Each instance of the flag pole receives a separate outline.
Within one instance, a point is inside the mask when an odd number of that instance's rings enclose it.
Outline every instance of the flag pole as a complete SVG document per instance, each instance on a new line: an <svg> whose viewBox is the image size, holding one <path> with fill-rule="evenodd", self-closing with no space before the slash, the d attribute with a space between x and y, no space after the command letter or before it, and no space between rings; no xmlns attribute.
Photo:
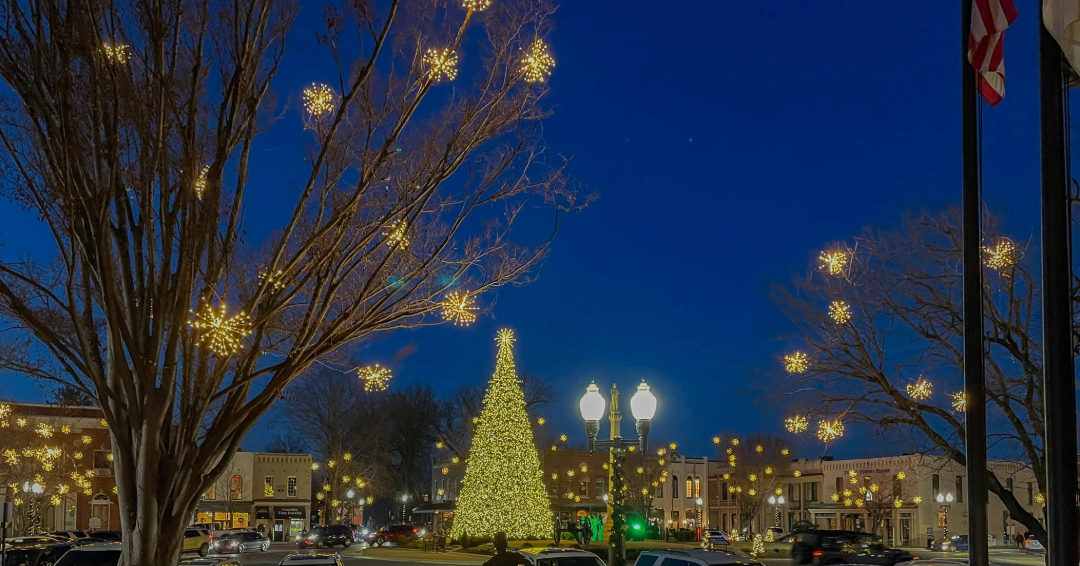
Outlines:
<svg viewBox="0 0 1080 566"><path fill-rule="evenodd" d="M1078 523L1076 504L1077 482L1077 418L1072 336L1072 291L1069 222L1069 196L1066 163L1064 116L1064 79L1061 49L1042 23L1039 28L1042 201L1042 278L1044 354L1043 373L1047 491L1046 508L1050 566L1076 566L1080 560L1080 550L1077 545Z"/></svg>
<svg viewBox="0 0 1080 566"><path fill-rule="evenodd" d="M988 495L984 367L981 241L981 200L976 80L975 70L967 60L973 0L961 0L962 10L961 74L962 86L962 151L963 161L962 208L963 302L963 363L965 386L966 416L965 438L968 498L969 564L973 566L989 566L988 546L982 542L988 538L987 503Z"/></svg>

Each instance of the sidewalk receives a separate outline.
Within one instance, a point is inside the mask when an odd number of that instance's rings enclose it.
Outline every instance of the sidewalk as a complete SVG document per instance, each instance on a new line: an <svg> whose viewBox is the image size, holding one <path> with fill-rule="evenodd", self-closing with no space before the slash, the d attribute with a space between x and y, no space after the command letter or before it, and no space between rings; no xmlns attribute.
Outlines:
<svg viewBox="0 0 1080 566"><path fill-rule="evenodd" d="M491 556L464 553L452 550L445 552L427 552L417 549L390 547L371 547L363 549L351 549L342 553L377 560L403 561L432 564L451 564L455 565L482 564Z"/></svg>

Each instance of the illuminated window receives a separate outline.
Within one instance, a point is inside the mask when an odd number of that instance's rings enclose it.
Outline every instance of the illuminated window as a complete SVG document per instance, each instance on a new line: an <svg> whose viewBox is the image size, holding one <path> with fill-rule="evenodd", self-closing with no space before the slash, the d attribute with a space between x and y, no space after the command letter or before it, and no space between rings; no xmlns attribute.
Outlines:
<svg viewBox="0 0 1080 566"><path fill-rule="evenodd" d="M204 495L204 499L211 500L216 500L216 483L210 486L207 490Z"/></svg>
<svg viewBox="0 0 1080 566"><path fill-rule="evenodd" d="M233 475L230 481L230 500L240 500L243 496L243 479L238 475Z"/></svg>
<svg viewBox="0 0 1080 566"><path fill-rule="evenodd" d="M274 476L264 476L263 498L273 498L275 493L274 488Z"/></svg>
<svg viewBox="0 0 1080 566"><path fill-rule="evenodd" d="M287 497L297 497L297 476L289 476L287 479Z"/></svg>
<svg viewBox="0 0 1080 566"><path fill-rule="evenodd" d="M700 478L695 476L694 481L694 498L700 497L701 493L701 488L700 490L701 485Z"/></svg>
<svg viewBox="0 0 1080 566"><path fill-rule="evenodd" d="M686 479L685 494L685 498L693 498L693 482L692 478L688 476Z"/></svg>

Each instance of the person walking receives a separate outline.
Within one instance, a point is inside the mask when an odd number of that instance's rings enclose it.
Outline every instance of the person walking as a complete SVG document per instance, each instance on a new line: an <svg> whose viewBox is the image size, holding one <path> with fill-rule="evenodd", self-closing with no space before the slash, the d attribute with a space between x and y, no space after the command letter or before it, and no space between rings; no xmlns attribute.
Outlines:
<svg viewBox="0 0 1080 566"><path fill-rule="evenodd" d="M554 546L559 547L561 541L561 537L563 530L562 522L560 518L556 515L554 522Z"/></svg>
<svg viewBox="0 0 1080 566"><path fill-rule="evenodd" d="M529 562L519 552L508 551L508 544L506 532L497 532L494 536L494 544L495 552L494 556L484 563L483 566L528 566Z"/></svg>
<svg viewBox="0 0 1080 566"><path fill-rule="evenodd" d="M592 540L593 531L590 518L586 515L581 518L581 528L583 533L584 545L590 545Z"/></svg>
<svg viewBox="0 0 1080 566"><path fill-rule="evenodd" d="M1017 533L1015 537L1015 542L1017 546L1018 549L1024 549L1024 544L1025 540L1023 535L1019 533Z"/></svg>

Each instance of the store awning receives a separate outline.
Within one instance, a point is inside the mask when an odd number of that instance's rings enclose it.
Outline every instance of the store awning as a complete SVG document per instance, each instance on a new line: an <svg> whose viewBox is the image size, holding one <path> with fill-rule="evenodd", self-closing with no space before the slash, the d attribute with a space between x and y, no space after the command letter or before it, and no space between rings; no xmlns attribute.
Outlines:
<svg viewBox="0 0 1080 566"><path fill-rule="evenodd" d="M423 503L411 510L411 513L416 514L429 514L454 511L456 508L456 502L452 501L442 501L440 502L427 502Z"/></svg>

